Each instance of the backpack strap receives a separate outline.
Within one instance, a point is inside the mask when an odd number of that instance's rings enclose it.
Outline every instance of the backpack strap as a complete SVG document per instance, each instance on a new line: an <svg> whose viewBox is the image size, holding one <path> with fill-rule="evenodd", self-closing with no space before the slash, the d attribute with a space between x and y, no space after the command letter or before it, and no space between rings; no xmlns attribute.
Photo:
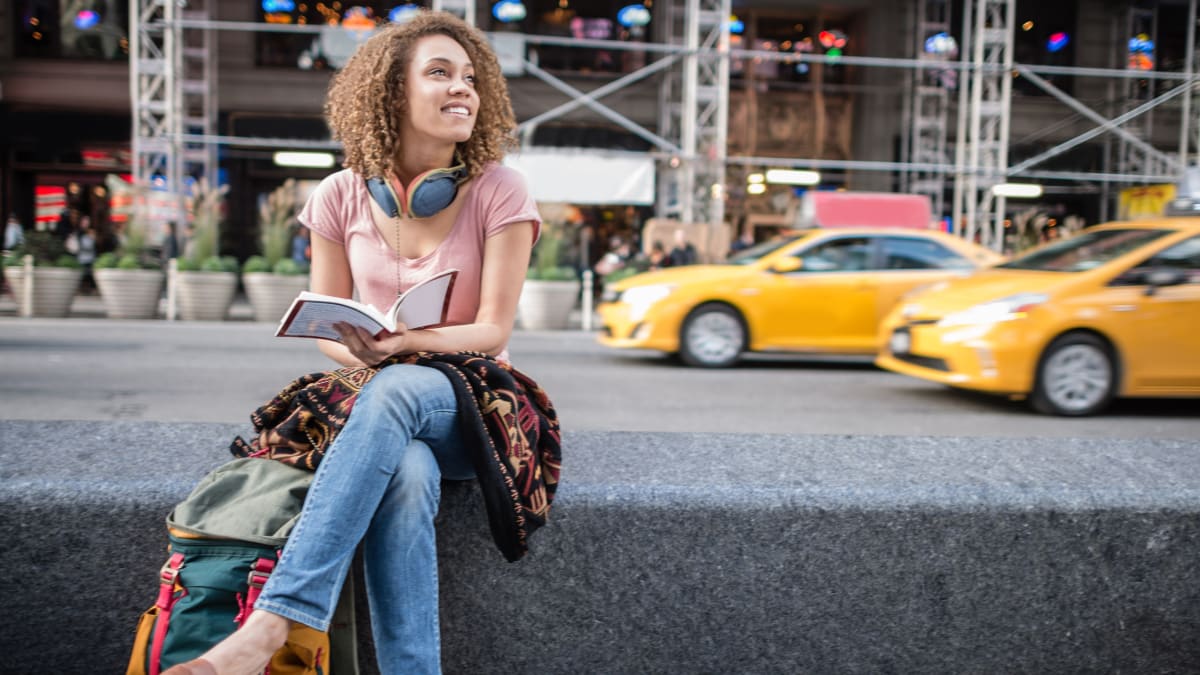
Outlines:
<svg viewBox="0 0 1200 675"><path fill-rule="evenodd" d="M154 627L153 637L149 657L149 675L159 675L161 667L160 660L163 645L168 629L173 606L178 599L175 595L176 580L184 560L184 555L178 552L173 554L160 570L160 587L156 605L158 611Z"/></svg>
<svg viewBox="0 0 1200 675"><path fill-rule="evenodd" d="M235 624L240 628L253 610L257 599L261 593L262 589L276 565L276 561L272 558L263 557L257 559L252 566L247 578L247 593L244 601L241 605L240 610L234 620Z"/></svg>

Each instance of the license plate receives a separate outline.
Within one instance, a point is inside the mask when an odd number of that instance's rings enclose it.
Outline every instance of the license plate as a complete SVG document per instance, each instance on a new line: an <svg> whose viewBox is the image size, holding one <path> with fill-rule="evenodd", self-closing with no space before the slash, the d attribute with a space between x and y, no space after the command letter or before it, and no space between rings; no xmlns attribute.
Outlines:
<svg viewBox="0 0 1200 675"><path fill-rule="evenodd" d="M911 348L911 336L908 331L902 329L894 332L889 339L889 350L894 354L907 354Z"/></svg>

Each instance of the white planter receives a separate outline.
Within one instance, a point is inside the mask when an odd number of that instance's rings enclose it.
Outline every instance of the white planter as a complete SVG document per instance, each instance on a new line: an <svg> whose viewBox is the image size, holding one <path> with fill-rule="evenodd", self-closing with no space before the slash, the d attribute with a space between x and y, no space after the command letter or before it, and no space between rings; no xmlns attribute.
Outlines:
<svg viewBox="0 0 1200 675"><path fill-rule="evenodd" d="M308 275L281 275L264 272L243 273L243 283L256 321L267 322L279 322L292 302L301 291L308 290Z"/></svg>
<svg viewBox="0 0 1200 675"><path fill-rule="evenodd" d="M177 288L180 317L184 320L213 321L221 321L227 318L237 287L237 274L230 272L217 272L187 271L177 273Z"/></svg>
<svg viewBox="0 0 1200 675"><path fill-rule="evenodd" d="M69 268L35 267L33 271L32 300L32 312L27 314L36 317L62 318L67 316L79 287L82 276L82 270ZM27 315L25 304L26 300L26 276L24 267L6 267L4 272L10 284L19 309L19 315Z"/></svg>
<svg viewBox="0 0 1200 675"><path fill-rule="evenodd" d="M95 269L93 273L108 317L116 319L152 319L157 317L161 294L165 276L161 270L104 268Z"/></svg>
<svg viewBox="0 0 1200 675"><path fill-rule="evenodd" d="M580 286L579 281L544 281L527 279L518 302L518 316L522 328L529 330L560 330L568 328L570 314L574 307L579 296Z"/></svg>

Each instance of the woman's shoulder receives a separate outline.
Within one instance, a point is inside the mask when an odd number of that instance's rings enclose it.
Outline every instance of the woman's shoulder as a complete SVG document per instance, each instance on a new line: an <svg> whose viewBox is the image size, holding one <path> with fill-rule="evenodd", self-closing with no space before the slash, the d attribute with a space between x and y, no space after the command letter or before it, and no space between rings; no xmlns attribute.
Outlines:
<svg viewBox="0 0 1200 675"><path fill-rule="evenodd" d="M527 190L525 175L518 170L499 162L489 162L483 169L476 179L477 186L481 188L500 189L514 189Z"/></svg>
<svg viewBox="0 0 1200 675"><path fill-rule="evenodd" d="M344 168L327 176L321 180L318 189L329 190L335 191L341 193L347 192L363 181L356 172L349 168Z"/></svg>

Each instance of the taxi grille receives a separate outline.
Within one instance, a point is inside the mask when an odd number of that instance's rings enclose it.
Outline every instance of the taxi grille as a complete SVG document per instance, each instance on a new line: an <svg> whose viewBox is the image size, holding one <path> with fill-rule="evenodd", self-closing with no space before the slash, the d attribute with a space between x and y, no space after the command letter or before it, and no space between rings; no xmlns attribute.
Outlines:
<svg viewBox="0 0 1200 675"><path fill-rule="evenodd" d="M948 372L949 368L945 360L938 358L922 356L911 354L892 354L895 359L914 365L944 372Z"/></svg>

